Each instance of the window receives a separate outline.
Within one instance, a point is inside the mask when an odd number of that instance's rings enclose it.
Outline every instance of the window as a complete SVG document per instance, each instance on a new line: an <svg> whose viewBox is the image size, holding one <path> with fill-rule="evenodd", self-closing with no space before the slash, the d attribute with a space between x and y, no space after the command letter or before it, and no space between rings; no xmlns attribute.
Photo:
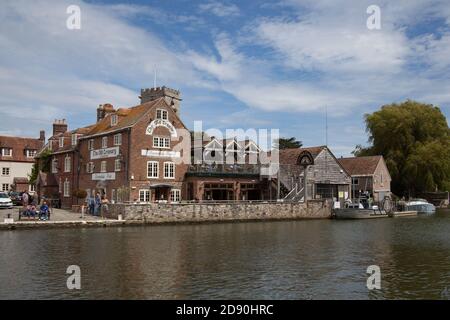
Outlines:
<svg viewBox="0 0 450 320"><path fill-rule="evenodd" d="M87 173L93 173L94 169L94 163L92 162L90 162L86 164L86 169Z"/></svg>
<svg viewBox="0 0 450 320"><path fill-rule="evenodd" d="M62 193L62 189L63 185L62 186L62 181L61 176L59 179L58 190L60 194Z"/></svg>
<svg viewBox="0 0 450 320"><path fill-rule="evenodd" d="M115 171L120 171L121 169L121 161L120 159L116 159L115 162Z"/></svg>
<svg viewBox="0 0 450 320"><path fill-rule="evenodd" d="M106 172L107 170L107 163L106 161L102 161L101 164L101 172Z"/></svg>
<svg viewBox="0 0 450 320"><path fill-rule="evenodd" d="M114 115L111 115L111 126L115 126L117 124L118 120L118 116L116 114L112 114Z"/></svg>
<svg viewBox="0 0 450 320"><path fill-rule="evenodd" d="M60 137L59 140L59 148L65 147L64 146L64 137Z"/></svg>
<svg viewBox="0 0 450 320"><path fill-rule="evenodd" d="M9 191L9 184L5 183L7 184L3 183L5 184L2 184L2 191Z"/></svg>
<svg viewBox="0 0 450 320"><path fill-rule="evenodd" d="M88 142L88 148L89 150L93 150L94 148L94 139L90 139Z"/></svg>
<svg viewBox="0 0 450 320"><path fill-rule="evenodd" d="M66 178L64 182L63 191L64 198L65 197L69 197L70 195L70 183L67 178Z"/></svg>
<svg viewBox="0 0 450 320"><path fill-rule="evenodd" d="M164 178L167 179L174 179L175 177L175 164L172 162L164 162Z"/></svg>
<svg viewBox="0 0 450 320"><path fill-rule="evenodd" d="M57 173L58 171L58 162L56 158L52 160L52 173Z"/></svg>
<svg viewBox="0 0 450 320"><path fill-rule="evenodd" d="M26 149L25 152L27 157L30 158L34 158L37 153L37 151L36 150Z"/></svg>
<svg viewBox="0 0 450 320"><path fill-rule="evenodd" d="M35 192L36 191L36 187L33 183L31 186L30 184L29 191L31 192Z"/></svg>
<svg viewBox="0 0 450 320"><path fill-rule="evenodd" d="M168 120L168 111L166 110L161 109L157 109L156 113L156 117L157 119Z"/></svg>
<svg viewBox="0 0 450 320"><path fill-rule="evenodd" d="M2 156L12 156L12 149L10 148L3 148L2 151Z"/></svg>
<svg viewBox="0 0 450 320"><path fill-rule="evenodd" d="M76 134L72 134L71 139L72 146L75 146L77 143L78 135Z"/></svg>
<svg viewBox="0 0 450 320"><path fill-rule="evenodd" d="M103 137L102 140L102 148L107 148L108 142L108 137Z"/></svg>
<svg viewBox="0 0 450 320"><path fill-rule="evenodd" d="M65 157L64 166L64 172L71 172L71 157L67 156Z"/></svg>
<svg viewBox="0 0 450 320"><path fill-rule="evenodd" d="M156 137L154 137L153 140L153 147L158 148L170 148L170 138Z"/></svg>
<svg viewBox="0 0 450 320"><path fill-rule="evenodd" d="M3 167L2 170L2 176L9 176L10 174L10 168L8 167Z"/></svg>
<svg viewBox="0 0 450 320"><path fill-rule="evenodd" d="M143 190L139 190L139 202L150 202L150 190L145 189Z"/></svg>
<svg viewBox="0 0 450 320"><path fill-rule="evenodd" d="M353 178L352 180L352 184L355 185L359 185L359 179L357 178Z"/></svg>
<svg viewBox="0 0 450 320"><path fill-rule="evenodd" d="M114 136L114 145L121 145L122 143L122 136L121 134L117 134L115 135Z"/></svg>
<svg viewBox="0 0 450 320"><path fill-rule="evenodd" d="M113 189L111 191L111 202L114 203L116 202L116 191L117 190Z"/></svg>
<svg viewBox="0 0 450 320"><path fill-rule="evenodd" d="M181 190L177 189L173 189L172 191L171 189L170 200L172 202L179 202L181 199Z"/></svg>
<svg viewBox="0 0 450 320"><path fill-rule="evenodd" d="M158 178L158 174L159 168L158 169L159 163L156 161L148 161L147 164L147 178Z"/></svg>

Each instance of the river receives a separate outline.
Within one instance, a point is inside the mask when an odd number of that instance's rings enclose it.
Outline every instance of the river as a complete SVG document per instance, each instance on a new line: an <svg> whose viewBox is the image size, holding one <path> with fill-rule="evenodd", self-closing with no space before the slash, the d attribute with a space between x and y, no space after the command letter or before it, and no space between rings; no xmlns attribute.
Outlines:
<svg viewBox="0 0 450 320"><path fill-rule="evenodd" d="M450 211L443 210L432 216L363 220L319 220L156 226L137 227L0 231L0 299L45 299L276 299L450 299ZM66 284L67 277L66 270L69 265L79 265L81 272L81 290L68 290ZM381 272L381 289L367 290L366 283L368 275L366 271L369 265L379 265Z"/></svg>

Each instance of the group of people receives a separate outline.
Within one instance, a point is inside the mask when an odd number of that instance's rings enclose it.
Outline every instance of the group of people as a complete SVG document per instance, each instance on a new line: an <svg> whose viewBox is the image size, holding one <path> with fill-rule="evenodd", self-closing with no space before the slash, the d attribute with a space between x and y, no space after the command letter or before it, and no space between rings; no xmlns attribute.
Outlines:
<svg viewBox="0 0 450 320"><path fill-rule="evenodd" d="M97 194L93 197L89 195L86 199L86 203L88 208L88 213L95 216L99 216L104 213L108 211L108 207L109 201L105 195L102 196L100 193L95 193Z"/></svg>
<svg viewBox="0 0 450 320"><path fill-rule="evenodd" d="M34 218L38 217L39 220L41 220L45 221L49 219L50 213L50 209L46 201L44 199L42 202L39 207L39 211L37 208L36 198L31 195L26 191L25 190L22 194L22 204L23 206L22 215L26 217Z"/></svg>

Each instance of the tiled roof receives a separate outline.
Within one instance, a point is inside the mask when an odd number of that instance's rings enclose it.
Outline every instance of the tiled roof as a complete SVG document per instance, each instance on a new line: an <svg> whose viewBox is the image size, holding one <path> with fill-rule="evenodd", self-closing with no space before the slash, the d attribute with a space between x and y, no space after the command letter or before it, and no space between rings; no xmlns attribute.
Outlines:
<svg viewBox="0 0 450 320"><path fill-rule="evenodd" d="M369 175L374 174L377 166L379 162L382 158L382 156L366 156L364 157L359 157L339 158L338 161L345 169L351 176L358 175Z"/></svg>
<svg viewBox="0 0 450 320"><path fill-rule="evenodd" d="M317 155L327 146L318 146L316 147L294 148L283 149L279 150L279 160L280 164L297 164L297 161L299 156L303 151L307 151L310 152L314 159L315 157L316 159Z"/></svg>
<svg viewBox="0 0 450 320"><path fill-rule="evenodd" d="M106 133L129 127L133 125L147 112L154 107L164 104L168 106L163 97L155 100L151 101L129 108L122 108L118 109L116 113L118 116L118 120L117 125L111 126L111 119L109 115L92 126L86 135L93 135L97 134Z"/></svg>
<svg viewBox="0 0 450 320"><path fill-rule="evenodd" d="M6 136L0 136L0 148L12 148L12 157L2 157L0 151L0 160L5 161L13 161L30 162L34 162L34 159L26 156L25 151L26 149L39 151L43 145L43 141L36 138L29 138Z"/></svg>

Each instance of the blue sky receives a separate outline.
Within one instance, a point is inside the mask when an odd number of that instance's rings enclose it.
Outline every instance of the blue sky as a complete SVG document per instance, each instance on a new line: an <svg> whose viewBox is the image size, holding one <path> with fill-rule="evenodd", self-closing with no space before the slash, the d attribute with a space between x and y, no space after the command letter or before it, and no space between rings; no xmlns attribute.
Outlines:
<svg viewBox="0 0 450 320"><path fill-rule="evenodd" d="M328 143L336 155L349 155L357 144L366 144L367 139L363 119L364 113L373 112L384 104L403 101L408 98L439 105L448 118L450 113L450 5L445 0L375 0L200 1L4 1L0 15L0 134L36 136L42 127L49 133L53 119L67 118L71 129L94 122L97 104L109 102L118 107L137 105L140 88L153 86L154 69L157 69L157 85L164 85L181 90L183 99L181 110L183 122L192 129L194 120L203 120L205 128L279 128L282 136L295 136L307 146L325 144L325 108L328 109ZM73 3L81 8L81 30L66 29L66 7ZM366 25L368 6L373 4L381 7L381 30L369 30Z"/></svg>

